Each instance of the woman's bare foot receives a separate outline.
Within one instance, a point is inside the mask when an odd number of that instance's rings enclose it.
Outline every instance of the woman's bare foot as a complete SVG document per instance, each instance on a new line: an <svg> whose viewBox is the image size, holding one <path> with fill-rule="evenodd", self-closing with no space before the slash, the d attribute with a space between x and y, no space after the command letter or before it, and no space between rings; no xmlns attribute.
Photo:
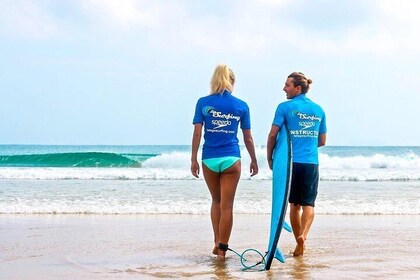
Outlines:
<svg viewBox="0 0 420 280"><path fill-rule="evenodd" d="M219 243L218 247L218 251L217 258L218 260L223 261L225 260L226 251L229 250L228 244L220 243Z"/></svg>
<svg viewBox="0 0 420 280"><path fill-rule="evenodd" d="M219 249L217 255L217 260L221 261L225 261L225 259L226 251L223 251Z"/></svg>
<svg viewBox="0 0 420 280"><path fill-rule="evenodd" d="M305 240L303 236L299 236L297 239L297 245L293 254L294 257L301 256L304 254L305 246Z"/></svg>
<svg viewBox="0 0 420 280"><path fill-rule="evenodd" d="M218 255L218 246L215 246L212 252L214 255Z"/></svg>

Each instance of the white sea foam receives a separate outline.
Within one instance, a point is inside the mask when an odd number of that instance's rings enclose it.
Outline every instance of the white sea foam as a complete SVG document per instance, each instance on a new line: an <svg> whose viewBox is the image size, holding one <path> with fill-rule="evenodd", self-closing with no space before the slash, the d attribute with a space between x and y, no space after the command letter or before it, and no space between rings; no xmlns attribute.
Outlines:
<svg viewBox="0 0 420 280"><path fill-rule="evenodd" d="M197 180L150 180L136 181L122 180L118 181L100 180L63 180L59 181L47 180L1 180L0 214L151 214L209 214L211 202L209 193L204 182ZM316 207L317 214L362 214L366 215L379 214L420 215L419 182L325 182L320 184ZM236 196L234 207L234 212L238 214L271 214L271 181L265 180L256 181L250 180L240 182Z"/></svg>
<svg viewBox="0 0 420 280"><path fill-rule="evenodd" d="M190 160L191 156L189 153L181 152L173 152L171 153L165 153L149 159L144 162L143 161L142 167L147 168L170 169L189 169Z"/></svg>
<svg viewBox="0 0 420 280"><path fill-rule="evenodd" d="M162 168L72 168L0 168L0 179L27 180L67 180L71 179L84 180L145 180L149 179L162 180L195 180L188 169ZM413 181L420 180L420 174L419 170L407 169L380 169L376 170L370 169L330 169L321 167L320 174L321 181ZM271 171L266 169L260 169L259 174L251 178L249 174L248 166L243 166L241 179L246 180L271 180L272 176ZM200 180L204 179L201 174Z"/></svg>
<svg viewBox="0 0 420 280"><path fill-rule="evenodd" d="M0 214L102 214L106 215L121 214L182 214L205 215L209 214L210 204L210 200L183 199L176 201L168 199L143 201L121 200L118 198L108 198L92 200L84 199L75 200L67 199L55 200L49 201L45 199L32 199L17 199L13 201L5 202L0 203ZM415 202L408 203L400 200L398 201L386 200L382 201L360 202L352 200L329 201L325 201L318 199L316 208L317 214L356 215L420 215L420 204ZM237 199L234 208L234 212L238 214L271 214L271 201L268 199L257 201L252 201Z"/></svg>
<svg viewBox="0 0 420 280"><path fill-rule="evenodd" d="M420 157L412 153L408 153L400 156L388 156L381 154L376 154L372 156L359 156L345 157L329 156L324 154L320 154L319 159L320 164L323 168L330 169L347 169L351 170L370 169L376 170L377 169L400 169L411 170L409 169L420 171Z"/></svg>

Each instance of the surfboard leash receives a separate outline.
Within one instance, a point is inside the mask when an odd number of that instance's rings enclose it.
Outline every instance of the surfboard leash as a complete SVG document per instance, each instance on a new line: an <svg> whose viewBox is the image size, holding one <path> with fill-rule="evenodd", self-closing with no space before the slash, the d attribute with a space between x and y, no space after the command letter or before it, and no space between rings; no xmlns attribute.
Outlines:
<svg viewBox="0 0 420 280"><path fill-rule="evenodd" d="M230 248L227 248L227 250L232 252L237 255L240 259L241 263L243 267L242 269L243 271L250 270L254 270L255 267L262 264L263 266L263 268L261 269L257 269L257 271L264 271L265 269L265 257L266 257L268 252L264 253L266 254L264 255L259 251L255 249L251 248L244 250L241 255L236 251ZM249 261L244 257L244 255L249 252L254 252L258 254L261 258L261 260L252 265L246 264L244 263Z"/></svg>

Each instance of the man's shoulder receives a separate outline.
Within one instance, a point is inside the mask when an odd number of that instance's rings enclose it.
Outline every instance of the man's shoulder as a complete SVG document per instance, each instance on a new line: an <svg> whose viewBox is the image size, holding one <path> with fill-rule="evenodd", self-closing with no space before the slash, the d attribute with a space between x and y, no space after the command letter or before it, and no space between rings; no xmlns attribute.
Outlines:
<svg viewBox="0 0 420 280"><path fill-rule="evenodd" d="M291 101L293 100L287 100L285 101L284 101L278 104L277 108L276 109L276 114L283 113L285 113L291 109Z"/></svg>
<svg viewBox="0 0 420 280"><path fill-rule="evenodd" d="M308 98L306 98L307 102L314 108L315 108L320 111L324 112L323 108L319 104Z"/></svg>
<svg viewBox="0 0 420 280"><path fill-rule="evenodd" d="M314 102L313 103L314 108L315 107L317 111L322 112L324 115L324 111L322 107L318 104Z"/></svg>
<svg viewBox="0 0 420 280"><path fill-rule="evenodd" d="M277 106L281 107L279 106L284 107L289 106L293 104L293 99L289 99L291 100L287 100L282 102Z"/></svg>

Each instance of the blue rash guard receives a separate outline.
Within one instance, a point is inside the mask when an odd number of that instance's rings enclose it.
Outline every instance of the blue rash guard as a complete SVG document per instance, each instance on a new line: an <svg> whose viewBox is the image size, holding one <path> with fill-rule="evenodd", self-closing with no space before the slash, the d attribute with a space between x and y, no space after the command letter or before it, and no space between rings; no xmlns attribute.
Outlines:
<svg viewBox="0 0 420 280"><path fill-rule="evenodd" d="M325 114L322 108L308 98L307 98L305 94L300 94L292 99L280 104L277 108L274 119L273 124L280 127L285 123L287 124L290 134L292 142L293 162L298 163L303 163L318 164L318 137L319 135L327 132Z"/></svg>
<svg viewBox="0 0 420 280"><path fill-rule="evenodd" d="M202 159L206 159L229 156L240 157L240 152L237 135L239 122L241 129L250 129L250 117L248 105L243 101L231 95L226 89L223 93L206 96L199 99L196 106L193 124L199 123L204 124L204 139Z"/></svg>

